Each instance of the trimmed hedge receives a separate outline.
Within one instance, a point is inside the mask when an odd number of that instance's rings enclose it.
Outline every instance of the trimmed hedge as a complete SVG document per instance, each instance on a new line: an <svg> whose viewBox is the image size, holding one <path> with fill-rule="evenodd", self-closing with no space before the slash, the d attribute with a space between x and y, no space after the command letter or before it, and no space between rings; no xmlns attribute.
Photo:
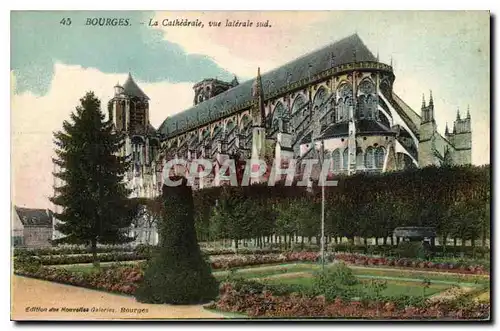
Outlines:
<svg viewBox="0 0 500 331"><path fill-rule="evenodd" d="M163 186L162 200L168 213L164 215L159 225L160 242L147 266L143 278L134 294L138 302L155 303L186 304L203 303L214 299L217 295L218 284L211 272L209 264L205 261L198 244L194 224L194 211L192 190L185 177L172 177L172 181L182 180L181 185L176 187Z"/></svg>
<svg viewBox="0 0 500 331"><path fill-rule="evenodd" d="M58 255L60 256L52 255L44 256L37 257L43 265L54 265L75 264L92 263L93 259L92 255ZM114 262L127 261L144 260L149 258L150 256L146 254L141 254L134 252L129 253L107 253L99 254L98 258L100 262Z"/></svg>

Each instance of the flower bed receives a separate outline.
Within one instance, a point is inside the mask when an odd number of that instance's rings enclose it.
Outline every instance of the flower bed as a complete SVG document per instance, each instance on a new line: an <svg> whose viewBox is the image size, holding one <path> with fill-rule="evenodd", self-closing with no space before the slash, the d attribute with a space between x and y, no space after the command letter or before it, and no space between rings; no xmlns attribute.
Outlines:
<svg viewBox="0 0 500 331"><path fill-rule="evenodd" d="M468 265L456 263L436 263L428 261L378 257L372 257L358 254L328 253L325 256L328 261L339 260L343 261L349 264L368 266L408 267L407 268L432 270L442 272L451 272L465 274L489 274L481 265ZM222 269L263 264L294 262L314 262L320 260L320 254L317 252L289 252L280 254L252 255L237 255L217 257L211 257L211 264L213 269Z"/></svg>
<svg viewBox="0 0 500 331"><path fill-rule="evenodd" d="M312 297L302 293L292 293L278 295L266 289L262 290L256 289L251 286L236 286L232 283L227 282L220 285L220 293L218 301L207 307L229 312L245 313L251 317L276 317L299 318L309 317L338 318L387 319L487 319L490 315L490 304L462 305L457 301L440 302L419 307L388 301L359 301L343 300L339 297L332 301L328 301L324 296L316 296Z"/></svg>
<svg viewBox="0 0 500 331"><path fill-rule="evenodd" d="M66 284L124 294L134 294L138 284L142 279L144 273L141 267L135 266L114 266L112 267L104 268L98 271L90 273L83 273L73 272L62 268L42 267L35 270L17 270L15 274L19 275Z"/></svg>
<svg viewBox="0 0 500 331"><path fill-rule="evenodd" d="M49 257L60 256L87 255L92 253L91 249L87 247L80 247L62 247L31 249L24 249L16 248L13 252L14 257L25 256L40 256L38 257L49 259ZM149 256L151 255L156 246L142 244L135 247L126 246L98 247L96 252L101 256L105 254L130 254L134 253ZM257 255L276 253L280 253L280 249L273 249L269 248L263 249L256 249L246 248L237 250L226 248L203 248L202 251L205 255L240 255L253 254Z"/></svg>
<svg viewBox="0 0 500 331"><path fill-rule="evenodd" d="M43 256L58 255L86 254L92 253L92 252L90 247L73 246L75 247L59 247L39 248L35 249L19 248L15 248L13 252L14 257L25 255ZM97 247L97 253L110 253L129 252L133 252L134 248L127 246L108 246L104 247Z"/></svg>
<svg viewBox="0 0 500 331"><path fill-rule="evenodd" d="M243 255L221 256L216 256L210 257L211 265L213 269L223 269L246 266L276 263L293 262L297 262L301 261L306 262L313 262L318 260L319 254L315 252L288 252L290 253L257 255Z"/></svg>
<svg viewBox="0 0 500 331"><path fill-rule="evenodd" d="M43 265L59 265L70 264L89 263L93 263L93 256L88 254L84 255L78 255L74 254L72 255L50 255L42 256L38 257L42 264ZM100 262L110 262L127 261L142 260L147 259L150 255L133 252L122 252L120 253L109 253L99 254L98 258Z"/></svg>

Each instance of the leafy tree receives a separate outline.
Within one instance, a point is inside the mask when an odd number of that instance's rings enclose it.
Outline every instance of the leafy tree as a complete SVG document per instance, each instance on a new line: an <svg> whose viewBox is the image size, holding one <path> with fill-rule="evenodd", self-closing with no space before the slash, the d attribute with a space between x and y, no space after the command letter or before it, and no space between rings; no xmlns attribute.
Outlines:
<svg viewBox="0 0 500 331"><path fill-rule="evenodd" d="M56 196L50 200L55 204L63 207L63 212L54 215L61 223L56 226L56 230L60 231L65 237L55 240L56 244L63 243L91 245L94 263L98 265L97 254L97 243L108 244L116 244L128 242L134 239L127 236L128 229L135 214L137 205L127 198L130 192L125 185L123 179L129 164L125 158L118 155L124 143L122 135L114 131L112 123L104 120L104 116L100 108L100 102L95 96L93 92L89 92L80 100L80 104L71 115L72 122L63 121L63 130L54 133L57 158L52 160L61 170L53 175L62 180L64 184L56 189Z"/></svg>
<svg viewBox="0 0 500 331"><path fill-rule="evenodd" d="M231 239L235 240L235 248L239 249L239 241L242 239L250 238L252 231L252 216L250 212L252 208L253 201L247 198L241 194L241 191L237 193L232 187L224 186L216 207L214 208L212 217L210 221L212 224L211 228L215 237L219 239Z"/></svg>

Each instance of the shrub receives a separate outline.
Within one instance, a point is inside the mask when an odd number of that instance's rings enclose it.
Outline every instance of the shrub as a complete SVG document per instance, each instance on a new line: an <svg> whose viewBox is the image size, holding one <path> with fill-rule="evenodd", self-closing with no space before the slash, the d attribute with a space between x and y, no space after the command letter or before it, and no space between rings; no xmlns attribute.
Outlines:
<svg viewBox="0 0 500 331"><path fill-rule="evenodd" d="M20 254L14 259L14 270L21 270L25 272L31 273L36 272L41 268L42 264L39 257L35 256L32 252L27 251Z"/></svg>
<svg viewBox="0 0 500 331"><path fill-rule="evenodd" d="M215 298L218 291L217 282L211 273L210 266L205 262L198 244L194 223L194 207L191 187L187 185L187 180L183 177L174 177L173 181L182 180L182 185L175 187L163 187L163 198L166 214L159 225L160 244L148 265L143 279L135 293L136 299L141 302L156 303L189 304L205 302Z"/></svg>
<svg viewBox="0 0 500 331"><path fill-rule="evenodd" d="M336 264L332 267L324 270L320 270L314 273L313 286L315 294L320 295L324 295L328 300L333 300L337 297L348 299L361 294L354 290L347 287L357 284L358 280L353 274L351 269L347 267L345 263L341 262Z"/></svg>

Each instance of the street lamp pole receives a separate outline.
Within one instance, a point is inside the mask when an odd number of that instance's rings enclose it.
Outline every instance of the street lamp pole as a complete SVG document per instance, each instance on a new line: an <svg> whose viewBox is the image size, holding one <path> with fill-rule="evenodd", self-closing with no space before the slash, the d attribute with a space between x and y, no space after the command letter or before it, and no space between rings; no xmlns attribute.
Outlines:
<svg viewBox="0 0 500 331"><path fill-rule="evenodd" d="M321 186L322 194L321 215L321 255L322 269L324 272L325 264L325 182L324 184L325 178L320 178L320 181L322 181ZM324 140L321 140L321 148L320 152L321 166L325 165L324 164Z"/></svg>

